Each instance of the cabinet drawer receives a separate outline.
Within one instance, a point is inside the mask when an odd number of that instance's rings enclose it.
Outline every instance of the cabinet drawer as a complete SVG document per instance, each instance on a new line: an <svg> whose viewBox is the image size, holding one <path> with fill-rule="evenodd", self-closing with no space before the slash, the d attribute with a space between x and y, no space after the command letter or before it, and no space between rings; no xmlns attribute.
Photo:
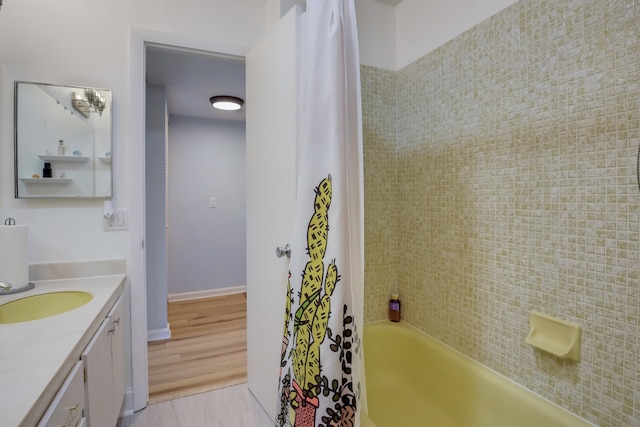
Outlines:
<svg viewBox="0 0 640 427"><path fill-rule="evenodd" d="M38 427L77 427L83 417L84 402L84 384L83 365L80 360L74 366L38 424Z"/></svg>

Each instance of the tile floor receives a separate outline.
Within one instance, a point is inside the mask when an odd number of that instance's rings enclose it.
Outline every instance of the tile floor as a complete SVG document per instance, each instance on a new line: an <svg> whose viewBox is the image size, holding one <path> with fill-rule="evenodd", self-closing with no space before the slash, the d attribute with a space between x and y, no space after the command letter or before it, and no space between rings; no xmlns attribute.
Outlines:
<svg viewBox="0 0 640 427"><path fill-rule="evenodd" d="M183 398L152 404L131 416L121 418L117 427L273 427L274 423L248 390L246 383L239 385L216 390Z"/></svg>

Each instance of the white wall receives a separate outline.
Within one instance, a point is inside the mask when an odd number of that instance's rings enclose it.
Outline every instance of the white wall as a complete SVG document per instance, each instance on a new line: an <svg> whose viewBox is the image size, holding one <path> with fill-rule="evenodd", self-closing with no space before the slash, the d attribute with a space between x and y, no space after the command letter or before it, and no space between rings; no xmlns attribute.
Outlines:
<svg viewBox="0 0 640 427"><path fill-rule="evenodd" d="M285 16L290 9L294 6L298 6L304 11L306 8L306 0L265 0L267 5L266 18L266 24L267 28L271 28L273 25L279 21L281 17Z"/></svg>
<svg viewBox="0 0 640 427"><path fill-rule="evenodd" d="M478 24L503 9L516 2L516 0L486 0L481 2L474 0L403 0L395 7L373 0L355 0L358 25L358 33L360 49L360 59L362 64L390 70L399 70L467 30Z"/></svg>
<svg viewBox="0 0 640 427"><path fill-rule="evenodd" d="M360 63L366 65L391 70L396 70L395 57L396 33L395 8L391 6L372 0L355 0L358 31Z"/></svg>
<svg viewBox="0 0 640 427"><path fill-rule="evenodd" d="M246 285L245 180L245 125L241 122L211 120L171 116L169 126L169 244L168 248L169 264L169 294L204 291ZM209 208L210 197L215 197L217 207Z"/></svg>
<svg viewBox="0 0 640 427"><path fill-rule="evenodd" d="M486 0L482 1L472 0L404 0L395 7L396 35L396 49L395 60L396 70L402 68L411 63L510 5L516 2L516 0Z"/></svg>
<svg viewBox="0 0 640 427"><path fill-rule="evenodd" d="M146 96L146 109L145 174L146 178L145 211L146 225L145 236L146 258L147 306L147 328L150 332L149 336L157 338L168 338L167 326L168 316L167 298L168 286L166 213L166 164L167 124L168 118L165 88L157 85L147 85Z"/></svg>

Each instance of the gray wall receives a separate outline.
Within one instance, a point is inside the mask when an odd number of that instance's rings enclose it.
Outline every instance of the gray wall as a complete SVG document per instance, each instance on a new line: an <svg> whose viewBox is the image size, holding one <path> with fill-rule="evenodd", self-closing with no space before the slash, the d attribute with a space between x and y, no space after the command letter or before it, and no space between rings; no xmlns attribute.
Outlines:
<svg viewBox="0 0 640 427"><path fill-rule="evenodd" d="M164 329L167 325L167 261L165 197L166 191L165 177L167 124L166 96L164 86L147 85L146 102L146 143L145 156L146 178L145 184L146 188L145 206L146 226L145 232L147 299L147 329L151 331Z"/></svg>
<svg viewBox="0 0 640 427"><path fill-rule="evenodd" d="M219 121L171 116L169 128L169 243L168 247L169 263L169 294L204 291L246 285L245 204L245 123ZM216 197L217 208L209 208L209 197Z"/></svg>

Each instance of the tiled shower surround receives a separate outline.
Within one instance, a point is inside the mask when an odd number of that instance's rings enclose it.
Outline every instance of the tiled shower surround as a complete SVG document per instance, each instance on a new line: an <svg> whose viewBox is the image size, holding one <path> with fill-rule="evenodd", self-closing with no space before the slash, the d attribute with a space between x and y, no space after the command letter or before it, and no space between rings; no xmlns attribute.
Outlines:
<svg viewBox="0 0 640 427"><path fill-rule="evenodd" d="M401 70L395 72L362 66L365 159L366 322L386 319L389 292L400 291L405 320L463 353L599 426L640 426L640 193L636 176L636 159L640 142L640 68L639 53L640 9L637 0L522 0ZM526 345L529 311L536 310L582 325L582 361L562 361Z"/></svg>

